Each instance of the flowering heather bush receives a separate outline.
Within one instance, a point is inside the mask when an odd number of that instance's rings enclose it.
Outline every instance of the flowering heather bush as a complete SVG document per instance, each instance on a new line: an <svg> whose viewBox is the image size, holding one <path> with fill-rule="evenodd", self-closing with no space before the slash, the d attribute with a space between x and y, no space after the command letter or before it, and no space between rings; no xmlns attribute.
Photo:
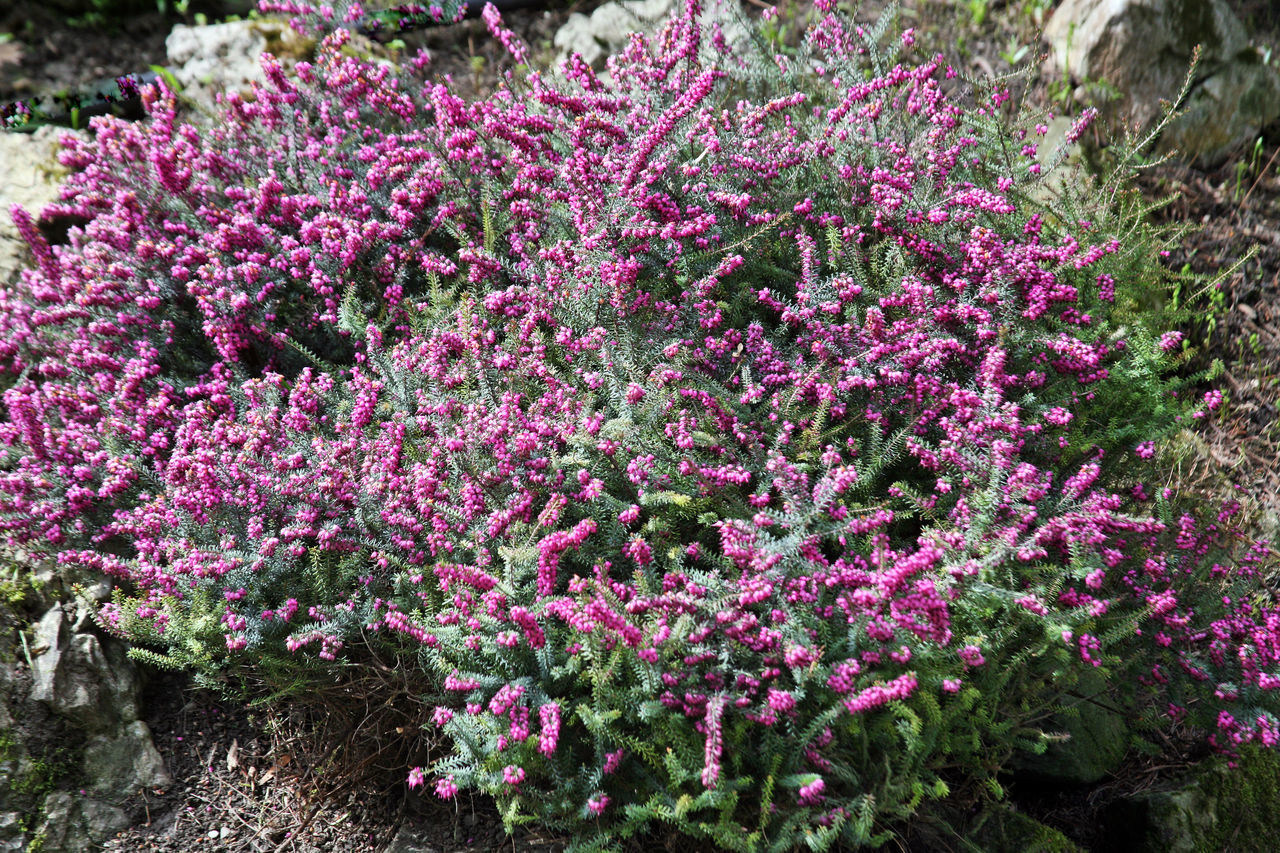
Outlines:
<svg viewBox="0 0 1280 853"><path fill-rule="evenodd" d="M603 80L575 57L556 75L523 71L488 99L468 103L424 78L426 56L400 72L347 55L341 28L290 78L268 59L268 84L251 100L229 97L213 127L179 124L171 94L153 92L146 124L99 121L94 141L71 143L63 160L74 170L56 212L84 220L66 246L49 247L19 211L37 263L4 298L3 520L10 542L117 578L122 589L103 617L123 633L205 671L283 661L300 673L391 647L433 685L425 698L451 754L407 777L446 798L467 787L496 795L510 824L531 820L574 830L589 848L665 822L738 850L877 841L929 799L990 797L1014 753L1044 751L1051 714L1074 701L1081 673L1100 673L1110 702L1154 720L1174 716L1202 726L1219 748L1274 739L1280 616L1261 584L1262 549L1238 547L1229 512L1199 520L1151 482L1159 439L1222 401L1177 396L1178 339L1137 308L1160 300L1159 240L1112 182L1047 205L1037 202L1036 134L1007 128L1002 89L964 96L944 59L912 55L912 38L859 29L825 3L798 56L770 56L765 41L734 48L693 1L652 42L636 35ZM485 19L519 62L527 53L488 8Z"/></svg>

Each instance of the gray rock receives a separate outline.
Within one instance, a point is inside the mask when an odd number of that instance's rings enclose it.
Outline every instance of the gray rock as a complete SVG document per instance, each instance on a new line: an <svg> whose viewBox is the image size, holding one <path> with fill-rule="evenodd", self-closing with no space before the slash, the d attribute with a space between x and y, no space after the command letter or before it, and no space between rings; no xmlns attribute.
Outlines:
<svg viewBox="0 0 1280 853"><path fill-rule="evenodd" d="M599 69L603 66L606 59L626 46L633 31L651 35L660 29L667 19L677 8L675 0L623 0L607 3L596 8L590 16L574 12L554 36L554 46L559 49L557 64L576 52L589 64ZM701 21L704 28L703 61L713 59L709 35L711 26L719 26L729 45L738 45L749 35L745 26L731 11L732 5L719 0L712 0L705 5Z"/></svg>
<svg viewBox="0 0 1280 853"><path fill-rule="evenodd" d="M1262 63L1245 30L1223 0L1063 0L1044 29L1054 64L1079 80L1104 81L1119 90L1120 98L1106 107L1111 117L1151 129L1161 117L1161 100L1171 101L1179 94L1197 44L1202 51L1193 86L1184 105L1186 112L1167 128L1161 140L1161 149L1177 148L1186 157L1207 166L1219 163L1236 148L1255 139L1262 127L1280 116L1280 74Z"/></svg>
<svg viewBox="0 0 1280 853"><path fill-rule="evenodd" d="M973 848L998 853L1010 853L1028 851L1039 853L1088 853L1060 831L1006 805L991 809L981 827L967 840L977 845Z"/></svg>
<svg viewBox="0 0 1280 853"><path fill-rule="evenodd" d="M1163 150L1175 150L1192 155L1204 165L1217 164L1256 140L1262 128L1280 115L1280 75L1257 62L1240 61L1226 66L1203 82L1188 98L1184 111L1163 134L1160 145Z"/></svg>
<svg viewBox="0 0 1280 853"><path fill-rule="evenodd" d="M112 801L120 801L141 789L169 785L172 781L152 740L150 730L144 722L134 721L116 733L92 737L85 747L84 768L89 777L89 791L96 796Z"/></svg>
<svg viewBox="0 0 1280 853"><path fill-rule="evenodd" d="M96 635L89 633L71 634L61 606L55 606L46 613L37 625L32 643L32 700L43 703L53 712L70 720L79 727L92 734L109 732L120 725L137 719L137 694L139 685L136 669L120 649L114 648L109 656Z"/></svg>
<svg viewBox="0 0 1280 853"><path fill-rule="evenodd" d="M419 833L409 826L402 826L384 851L384 853L441 853L438 848L419 837Z"/></svg>
<svg viewBox="0 0 1280 853"><path fill-rule="evenodd" d="M11 205L18 204L35 218L46 205L57 200L62 171L55 157L60 149L59 136L73 131L52 127L43 127L32 133L0 133L0 285L16 282L19 271L26 266L29 259L27 247L12 222L10 211Z"/></svg>
<svg viewBox="0 0 1280 853"><path fill-rule="evenodd" d="M1110 805L1104 818L1108 841L1114 849L1145 853L1192 853L1221 850L1273 850L1280 830L1280 755L1269 749L1248 745L1242 747L1233 767L1221 755L1198 764L1176 787L1142 791L1123 798Z"/></svg>
<svg viewBox="0 0 1280 853"><path fill-rule="evenodd" d="M59 571L55 560L49 559L39 560L22 551L14 551L14 559L31 566L33 583L43 590L61 597L62 589L62 576Z"/></svg>
<svg viewBox="0 0 1280 853"><path fill-rule="evenodd" d="M1070 737L1067 741L1051 745L1036 764L1036 771L1059 784L1087 785L1099 782L1120 768L1130 743L1130 730L1121 716L1094 706L1081 706L1080 717L1064 719L1065 728Z"/></svg>
<svg viewBox="0 0 1280 853"><path fill-rule="evenodd" d="M674 0L622 0L621 5L626 11L641 21L652 24L663 21L675 6Z"/></svg>
<svg viewBox="0 0 1280 853"><path fill-rule="evenodd" d="M0 761L0 810L14 808L21 805L15 801L14 794L12 790L18 767L18 761L13 759ZM4 833L0 833L1 838Z"/></svg>
<svg viewBox="0 0 1280 853"><path fill-rule="evenodd" d="M19 799L13 790L13 784L19 773L19 769L27 757L26 749L14 729L14 722L0 696L0 753L0 811L11 808L20 807ZM2 816L0 818L0 838L4 837Z"/></svg>
<svg viewBox="0 0 1280 853"><path fill-rule="evenodd" d="M245 20L198 26L177 25L165 40L169 64L174 67L174 76L183 87L183 94L207 108L212 108L216 94L231 91L248 91L253 83L263 83L266 79L260 65L262 53L270 51L279 54L294 51L305 52L304 40L283 23Z"/></svg>
<svg viewBox="0 0 1280 853"><path fill-rule="evenodd" d="M23 814L19 812L2 812L0 816L0 853L25 853L27 847L22 826Z"/></svg>
<svg viewBox="0 0 1280 853"><path fill-rule="evenodd" d="M252 82L265 82L259 59L268 44L265 37L249 20L199 26L177 25L165 40L169 64L174 67L174 75L182 85L184 94L207 107L212 107L215 93L248 87Z"/></svg>
<svg viewBox="0 0 1280 853"><path fill-rule="evenodd" d="M1153 853L1158 850L1164 853L1196 853L1201 850L1205 837L1211 835L1219 819L1217 812L1218 802L1195 783L1180 790L1147 794L1139 799L1147 832L1140 849Z"/></svg>
<svg viewBox="0 0 1280 853"><path fill-rule="evenodd" d="M97 848L114 834L129 825L129 819L122 809L93 798L66 792L54 792L45 799L44 808L45 817L37 833L43 837L42 853L84 853Z"/></svg>
<svg viewBox="0 0 1280 853"><path fill-rule="evenodd" d="M618 43L610 41L607 36L617 32L610 27L616 27L618 15L624 16L633 25L631 29L626 29L623 35L639 28L639 21L628 14L615 2L600 7L589 17L581 13L572 13L566 23L557 30L553 40L554 46L560 50L560 60L576 52L586 63L598 67L610 53L617 49ZM597 23L596 18L601 12L605 13Z"/></svg>
<svg viewBox="0 0 1280 853"><path fill-rule="evenodd" d="M86 596L100 604L107 602L111 597L112 587L109 581L105 580L98 580L86 586L84 591Z"/></svg>

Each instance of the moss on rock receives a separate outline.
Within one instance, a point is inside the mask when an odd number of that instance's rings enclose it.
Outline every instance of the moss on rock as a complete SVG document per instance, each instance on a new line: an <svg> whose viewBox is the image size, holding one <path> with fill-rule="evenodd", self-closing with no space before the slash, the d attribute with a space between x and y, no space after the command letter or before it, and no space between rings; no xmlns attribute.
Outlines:
<svg viewBox="0 0 1280 853"><path fill-rule="evenodd" d="M1108 823L1124 844L1124 849L1140 853L1192 853L1223 850L1247 852L1274 850L1280 830L1280 753L1249 746L1242 750L1234 768L1225 758L1217 757L1202 764L1185 784L1175 789L1145 793L1128 799L1114 807Z"/></svg>

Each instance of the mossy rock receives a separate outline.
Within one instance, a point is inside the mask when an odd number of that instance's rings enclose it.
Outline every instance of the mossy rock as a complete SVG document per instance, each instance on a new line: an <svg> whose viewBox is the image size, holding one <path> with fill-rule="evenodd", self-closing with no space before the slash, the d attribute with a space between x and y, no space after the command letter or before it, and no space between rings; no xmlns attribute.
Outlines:
<svg viewBox="0 0 1280 853"><path fill-rule="evenodd" d="M1034 819L1026 814L1009 809L1000 809L991 816L969 840L988 853L1024 853L1029 850L1038 853L1085 853L1084 849L1058 830Z"/></svg>
<svg viewBox="0 0 1280 853"><path fill-rule="evenodd" d="M1243 750L1235 768L1230 767L1227 760L1219 757L1204 762L1184 785L1172 790L1148 792L1129 798L1113 806L1108 816L1109 835L1120 845L1116 848L1139 853L1194 853L1229 850L1238 853L1275 850L1280 836L1280 753L1249 746Z"/></svg>
<svg viewBox="0 0 1280 853"><path fill-rule="evenodd" d="M317 42L315 38L303 35L282 21L264 20L254 22L251 29L265 39L267 52L279 59L295 62L300 61L312 61L315 57Z"/></svg>

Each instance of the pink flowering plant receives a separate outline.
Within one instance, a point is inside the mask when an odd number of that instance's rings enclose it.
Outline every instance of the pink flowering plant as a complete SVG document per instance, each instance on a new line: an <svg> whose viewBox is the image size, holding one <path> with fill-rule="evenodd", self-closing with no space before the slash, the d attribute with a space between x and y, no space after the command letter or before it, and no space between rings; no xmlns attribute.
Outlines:
<svg viewBox="0 0 1280 853"><path fill-rule="evenodd" d="M65 245L50 246L19 210L36 263L4 292L3 527L12 545L56 555L67 570L105 572L120 588L102 617L151 660L201 669L309 673L365 664L371 650L391 650L423 687L423 724L450 746L434 766L405 768L409 783L448 797L473 788L498 797L506 820L567 828L592 850L665 822L734 850L876 842L928 804L990 798L1015 755L1044 752L1062 707L1099 698L1157 725L1173 716L1201 727L1219 748L1275 741L1280 615L1264 590L1265 548L1248 544L1225 511L1199 517L1153 483L1161 440L1222 401L1188 395L1162 311L1161 242L1116 176L1046 197L1033 132L1009 124L1000 87L964 89L942 57L915 56L911 38L860 28L823 1L799 53L773 56L764 37L738 38L692 1L652 40L637 35L601 76L574 56L556 74L519 67L492 96L468 102L427 77L426 55L396 70L353 56L339 27L290 75L273 59L253 99L228 95L213 126L180 123L173 94L153 89L144 124L98 120L92 141L70 142L62 159L74 171L54 212L78 220ZM520 63L528 54L490 7L484 19ZM1081 674L1102 675L1104 696L1081 695ZM307 3L273 3L272 8L317 20ZM356 20L354 4L320 20Z"/></svg>

